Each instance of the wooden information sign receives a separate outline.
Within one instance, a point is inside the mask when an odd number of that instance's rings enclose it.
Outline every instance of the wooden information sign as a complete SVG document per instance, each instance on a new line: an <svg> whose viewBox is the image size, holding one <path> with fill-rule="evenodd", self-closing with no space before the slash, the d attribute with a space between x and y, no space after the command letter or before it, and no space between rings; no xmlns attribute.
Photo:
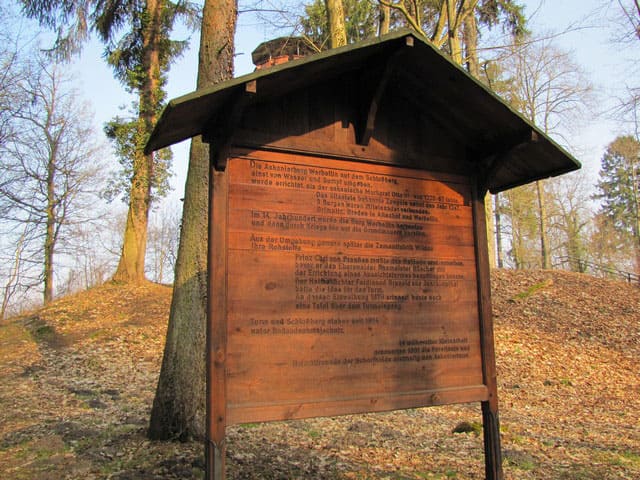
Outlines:
<svg viewBox="0 0 640 480"><path fill-rule="evenodd" d="M223 172L212 169L213 183L210 228L211 297L209 337L210 379L210 424L213 468L224 469L224 428L232 424L370 412L474 401L489 405L495 385L483 359L494 357L486 348L489 332L483 331L483 282L478 282L477 215L478 204L470 178L392 166L261 151L232 154Z"/></svg>
<svg viewBox="0 0 640 480"><path fill-rule="evenodd" d="M378 37L218 83L171 101L164 110L145 149L147 153L199 134L210 145L207 358L207 479L224 479L225 426L239 423L388 410L461 402L482 402L486 479L502 480L497 394L484 196L580 168L578 162L425 39L405 30ZM267 56L282 59L284 45L295 48L286 55L300 55L300 49L288 38L268 43ZM197 186L202 174L197 167L189 176Z"/></svg>
<svg viewBox="0 0 640 480"><path fill-rule="evenodd" d="M279 154L276 160L237 157L228 163L229 187L228 207L227 420L230 424L383 410L487 399L482 377L470 184L466 179L404 169L345 162L296 161Z"/></svg>

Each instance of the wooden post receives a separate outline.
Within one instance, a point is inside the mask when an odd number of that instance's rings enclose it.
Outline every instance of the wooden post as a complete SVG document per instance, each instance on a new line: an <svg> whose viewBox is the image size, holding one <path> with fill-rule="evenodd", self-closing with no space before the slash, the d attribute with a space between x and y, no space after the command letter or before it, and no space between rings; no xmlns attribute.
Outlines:
<svg viewBox="0 0 640 480"><path fill-rule="evenodd" d="M486 191L475 182L473 189L473 213L475 236L480 328L484 384L488 387L489 399L481 403L483 424L485 459L485 474L487 480L503 480L502 460L499 423L496 367L490 289L490 271L487 244L487 237L484 200Z"/></svg>
<svg viewBox="0 0 640 480"><path fill-rule="evenodd" d="M226 246L228 182L226 172L217 170L212 153L209 174L208 260L207 337L207 385L206 400L205 479L210 480L225 480L225 463L226 443L225 439L226 419L226 382L225 371L226 349L226 279L227 261Z"/></svg>

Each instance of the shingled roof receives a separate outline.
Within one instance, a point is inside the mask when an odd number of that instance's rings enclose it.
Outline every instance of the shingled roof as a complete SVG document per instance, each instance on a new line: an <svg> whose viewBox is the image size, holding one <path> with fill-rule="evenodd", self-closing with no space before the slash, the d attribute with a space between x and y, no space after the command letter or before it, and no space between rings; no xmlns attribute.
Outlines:
<svg viewBox="0 0 640 480"><path fill-rule="evenodd" d="M283 96L302 88L311 86L325 78L337 79L342 75L394 57L394 70L388 81L387 87L411 91L417 106L447 128L455 131L456 138L464 138L471 158L477 163L477 174L482 176L484 187L494 193L537 180L563 174L580 168L580 163L535 126L431 44L428 40L409 31L398 31L391 34L323 52L239 77L191 93L170 101L164 110L147 144L146 151L157 150L205 132L206 128L228 113L228 107L250 84L261 102Z"/></svg>

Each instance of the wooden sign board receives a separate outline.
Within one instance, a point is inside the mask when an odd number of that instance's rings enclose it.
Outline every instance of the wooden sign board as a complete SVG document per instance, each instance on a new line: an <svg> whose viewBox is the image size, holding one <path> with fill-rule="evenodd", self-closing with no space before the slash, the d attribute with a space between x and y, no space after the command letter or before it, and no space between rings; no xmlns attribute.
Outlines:
<svg viewBox="0 0 640 480"><path fill-rule="evenodd" d="M352 161L257 150L234 150L224 165L211 164L210 178L207 421L207 478L224 479L225 428L232 424L370 412L465 402L482 402L487 479L502 479L497 397L483 200L475 186L477 178L432 172L365 161Z"/></svg>
<svg viewBox="0 0 640 480"><path fill-rule="evenodd" d="M227 164L226 333L226 424L389 410L442 404L488 400L488 392L483 380L475 248L470 182L467 178L388 166L256 152L250 156L231 158Z"/></svg>

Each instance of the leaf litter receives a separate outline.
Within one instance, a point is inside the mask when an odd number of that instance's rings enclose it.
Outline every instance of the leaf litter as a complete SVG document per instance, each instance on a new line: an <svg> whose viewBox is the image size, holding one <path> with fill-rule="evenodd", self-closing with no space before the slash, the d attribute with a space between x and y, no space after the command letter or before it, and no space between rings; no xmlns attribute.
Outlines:
<svg viewBox="0 0 640 480"><path fill-rule="evenodd" d="M141 286L105 285L62 299L42 309L0 324L0 479L196 479L204 476L203 446L198 442L151 442L145 435L162 356L171 294L170 287L148 283ZM640 287L573 273L546 271L496 271L491 274L505 479L639 479L640 475ZM371 414L236 426L227 429L227 479L478 479L484 477L481 413L478 403Z"/></svg>

